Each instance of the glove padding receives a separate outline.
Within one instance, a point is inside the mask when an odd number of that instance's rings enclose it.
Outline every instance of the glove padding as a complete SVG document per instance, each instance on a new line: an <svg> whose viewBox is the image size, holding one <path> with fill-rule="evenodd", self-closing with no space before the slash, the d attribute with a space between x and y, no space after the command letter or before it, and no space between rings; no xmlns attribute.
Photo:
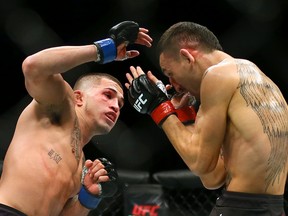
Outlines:
<svg viewBox="0 0 288 216"><path fill-rule="evenodd" d="M109 30L108 35L108 36L114 40L116 47L122 43L124 42L128 44L133 44L136 40L138 36L139 28L139 24L133 21L124 21L114 26Z"/></svg>
<svg viewBox="0 0 288 216"><path fill-rule="evenodd" d="M109 161L105 158L98 158L105 167L106 172L107 170L107 175L109 176L110 180L106 182L101 182L100 184L102 189L100 194L99 197L110 197L114 196L118 189L118 174L114 167L114 165Z"/></svg>
<svg viewBox="0 0 288 216"><path fill-rule="evenodd" d="M164 120L170 115L176 112L174 107L169 99L166 94L153 83L149 80L145 74L143 74L133 80L131 85L128 91L128 99L131 105L140 113L145 114L149 114L158 126L161 126Z"/></svg>
<svg viewBox="0 0 288 216"><path fill-rule="evenodd" d="M108 35L109 38L103 39L104 40L95 41L94 44L97 48L98 52L98 54L96 62L99 62L100 64L104 64L115 60L117 56L117 46L125 42L126 46L130 43L134 43L136 40L138 36L139 30L139 26L136 22L132 21L124 21L114 26L109 30Z"/></svg>

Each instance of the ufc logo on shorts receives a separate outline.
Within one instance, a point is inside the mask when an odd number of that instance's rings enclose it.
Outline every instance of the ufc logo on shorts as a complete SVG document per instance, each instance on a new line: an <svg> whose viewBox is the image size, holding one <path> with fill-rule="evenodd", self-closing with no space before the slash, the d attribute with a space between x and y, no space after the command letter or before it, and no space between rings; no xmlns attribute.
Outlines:
<svg viewBox="0 0 288 216"><path fill-rule="evenodd" d="M142 109L142 105L146 105L145 104L147 101L147 99L142 100L144 99L142 99L143 95L143 93L141 93L141 94L135 102L133 106L139 113Z"/></svg>

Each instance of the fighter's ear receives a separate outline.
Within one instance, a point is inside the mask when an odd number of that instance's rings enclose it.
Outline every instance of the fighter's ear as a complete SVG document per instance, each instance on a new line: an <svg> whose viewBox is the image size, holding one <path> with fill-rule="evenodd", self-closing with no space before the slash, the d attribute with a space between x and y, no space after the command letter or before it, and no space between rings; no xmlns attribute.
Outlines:
<svg viewBox="0 0 288 216"><path fill-rule="evenodd" d="M74 93L75 99L74 97L75 101L75 104L78 106L82 106L83 104L83 95L82 91L78 90L75 90Z"/></svg>
<svg viewBox="0 0 288 216"><path fill-rule="evenodd" d="M183 49L185 48L181 49L180 50L180 56L190 62L189 63L193 62L192 63L195 61L194 55L193 57L192 53L190 53L188 49Z"/></svg>

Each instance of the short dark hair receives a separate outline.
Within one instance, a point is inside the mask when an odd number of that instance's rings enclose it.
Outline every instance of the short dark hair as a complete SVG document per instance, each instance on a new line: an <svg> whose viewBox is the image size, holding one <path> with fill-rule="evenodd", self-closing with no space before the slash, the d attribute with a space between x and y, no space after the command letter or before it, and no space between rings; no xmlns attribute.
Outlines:
<svg viewBox="0 0 288 216"><path fill-rule="evenodd" d="M159 55L163 52L173 52L177 51L182 48L187 47L198 48L204 51L210 52L214 50L218 50L223 51L223 49L214 33L212 32L206 27L196 23L187 21L185 21L176 23L170 27L164 32L159 41L157 47L157 51Z"/></svg>
<svg viewBox="0 0 288 216"><path fill-rule="evenodd" d="M97 84L98 82L99 84L102 78L106 78L115 82L123 89L123 86L121 82L115 77L107 73L93 72L89 72L91 73L87 73L80 76L76 81L73 89L75 90L83 88L84 84L85 83L91 81L92 81Z"/></svg>

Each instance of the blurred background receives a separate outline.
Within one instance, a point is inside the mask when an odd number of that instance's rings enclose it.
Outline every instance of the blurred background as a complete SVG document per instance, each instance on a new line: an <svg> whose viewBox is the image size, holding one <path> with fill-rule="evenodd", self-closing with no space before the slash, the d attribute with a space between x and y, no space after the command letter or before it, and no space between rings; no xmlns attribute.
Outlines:
<svg viewBox="0 0 288 216"><path fill-rule="evenodd" d="M64 45L80 45L89 44L106 37L109 29L116 24L125 20L132 20L138 22L141 27L148 28L154 40L152 48L133 45L128 49L138 49L141 53L139 57L123 62L114 62L104 65L100 65L94 62L83 65L64 75L68 82L72 85L80 74L93 71L110 73L120 79L124 85L125 80L125 73L129 71L129 65L140 66L145 70L150 70L166 83L167 79L160 73L155 47L162 33L171 25L179 21L194 21L206 26L216 34L226 52L236 57L249 59L255 62L281 89L287 101L288 96L287 61L288 57L287 53L288 43L287 36L288 12L288 0L217 0L211 1L179 0L172 2L165 0L107 0L103 1L89 0L48 0L35 1L29 0L0 0L0 45L2 54L0 67L1 75L1 93L3 98L0 108L0 159L3 159L12 136L17 119L22 109L30 100L24 87L24 82L21 70L21 64L25 57L38 51L50 47ZM156 126L150 117L136 112L126 99L126 104L122 110L119 121L109 135L94 137L90 144L84 150L87 158L108 157L118 167L122 169L147 171L152 173L157 171L181 169L186 167L171 145L161 129Z"/></svg>

